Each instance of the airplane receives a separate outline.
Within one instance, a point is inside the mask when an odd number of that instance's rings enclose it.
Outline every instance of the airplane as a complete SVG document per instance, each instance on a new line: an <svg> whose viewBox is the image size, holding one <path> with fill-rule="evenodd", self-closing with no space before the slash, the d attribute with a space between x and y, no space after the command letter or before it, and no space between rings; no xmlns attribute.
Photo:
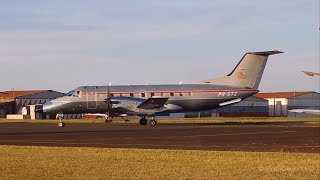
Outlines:
<svg viewBox="0 0 320 180"><path fill-rule="evenodd" d="M320 72L313 72L305 71L301 71L304 73L309 76L320 76Z"/></svg>
<svg viewBox="0 0 320 180"><path fill-rule="evenodd" d="M292 109L287 111L297 113L303 113L311 115L315 115L320 116L320 109L316 109L308 108L306 109ZM320 72L316 72L302 71L305 75L312 76L320 76Z"/></svg>
<svg viewBox="0 0 320 180"><path fill-rule="evenodd" d="M292 109L287 111L297 113L303 113L311 115L315 115L320 116L320 110L316 109Z"/></svg>
<svg viewBox="0 0 320 180"><path fill-rule="evenodd" d="M269 56L283 52L274 49L274 51L254 52L249 52L245 54L230 74L220 77L189 84L185 84L149 85L128 85L88 86L82 86L75 89L66 94L66 96L55 99L44 104L35 111L39 112L57 114L59 118L58 127L64 127L63 114L85 114L89 113L100 114L105 114L106 122L110 122L113 117L136 116L141 118L138 124L145 125L156 126L157 120L154 118L161 113L177 113L196 112L209 110L237 103L259 92L258 88Z"/></svg>

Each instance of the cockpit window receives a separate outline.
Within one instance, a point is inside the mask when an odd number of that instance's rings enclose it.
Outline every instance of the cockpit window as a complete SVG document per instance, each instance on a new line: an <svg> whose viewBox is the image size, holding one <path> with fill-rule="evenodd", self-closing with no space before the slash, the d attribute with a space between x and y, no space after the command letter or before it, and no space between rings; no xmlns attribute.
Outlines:
<svg viewBox="0 0 320 180"><path fill-rule="evenodd" d="M68 96L73 96L73 95L75 91L73 90L69 92L65 95Z"/></svg>
<svg viewBox="0 0 320 180"><path fill-rule="evenodd" d="M66 94L66 96L79 97L79 95L80 91L77 91L73 90L69 92Z"/></svg>

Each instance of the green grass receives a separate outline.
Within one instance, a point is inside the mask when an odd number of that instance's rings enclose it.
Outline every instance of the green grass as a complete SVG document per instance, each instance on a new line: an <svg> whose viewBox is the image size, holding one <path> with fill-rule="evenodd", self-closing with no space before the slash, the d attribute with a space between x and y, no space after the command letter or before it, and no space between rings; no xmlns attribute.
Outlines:
<svg viewBox="0 0 320 180"><path fill-rule="evenodd" d="M0 178L3 179L319 179L320 177L320 154L290 153L274 153L234 152L197 151L177 150L154 150L132 149L81 148L48 147L0 146Z"/></svg>
<svg viewBox="0 0 320 180"><path fill-rule="evenodd" d="M307 122L320 123L320 118L306 118L284 117L260 117L262 118L256 117L236 117L232 118L228 117L221 117L215 118L212 117L208 118L158 118L158 122L161 124L162 123L223 123L234 122L243 123L252 122L250 123L259 122ZM57 123L57 120L8 120L3 118L1 119L0 117L0 123L15 122L39 123ZM104 122L103 118L98 118L96 119L66 119L65 122L70 123L104 123ZM130 122L124 122L124 120L120 118L114 118L114 122L117 123L138 123L138 118L136 118L130 119Z"/></svg>

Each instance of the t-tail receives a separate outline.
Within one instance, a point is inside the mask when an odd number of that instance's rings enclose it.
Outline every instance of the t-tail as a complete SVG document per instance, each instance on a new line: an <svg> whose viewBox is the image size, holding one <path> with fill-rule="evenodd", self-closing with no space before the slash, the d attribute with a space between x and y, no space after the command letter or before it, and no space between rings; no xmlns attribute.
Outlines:
<svg viewBox="0 0 320 180"><path fill-rule="evenodd" d="M237 65L230 74L220 77L212 79L201 81L200 83L219 85L238 86L251 88L256 89L258 89L269 55L272 55L282 53L284 53L280 51L274 50L275 51L255 52L250 52L246 53Z"/></svg>

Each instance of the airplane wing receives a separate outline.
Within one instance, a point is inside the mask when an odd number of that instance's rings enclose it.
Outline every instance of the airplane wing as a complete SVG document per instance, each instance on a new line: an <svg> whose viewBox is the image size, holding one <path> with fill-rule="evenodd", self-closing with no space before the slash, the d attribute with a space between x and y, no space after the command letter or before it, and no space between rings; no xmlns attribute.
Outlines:
<svg viewBox="0 0 320 180"><path fill-rule="evenodd" d="M290 112L300 113L304 113L314 115L320 115L320 110L312 109L293 109L291 110L287 110Z"/></svg>
<svg viewBox="0 0 320 180"><path fill-rule="evenodd" d="M304 111L304 109L292 109L287 111L297 113L303 113Z"/></svg>
<svg viewBox="0 0 320 180"><path fill-rule="evenodd" d="M314 72L302 71L304 73L309 76L316 76L314 75L320 76L320 73Z"/></svg>
<svg viewBox="0 0 320 180"><path fill-rule="evenodd" d="M163 107L168 100L168 97L151 97L149 98L137 106L137 108L144 109L154 109Z"/></svg>
<svg viewBox="0 0 320 180"><path fill-rule="evenodd" d="M308 109L304 111L306 114L316 115L320 115L320 110L312 110Z"/></svg>

